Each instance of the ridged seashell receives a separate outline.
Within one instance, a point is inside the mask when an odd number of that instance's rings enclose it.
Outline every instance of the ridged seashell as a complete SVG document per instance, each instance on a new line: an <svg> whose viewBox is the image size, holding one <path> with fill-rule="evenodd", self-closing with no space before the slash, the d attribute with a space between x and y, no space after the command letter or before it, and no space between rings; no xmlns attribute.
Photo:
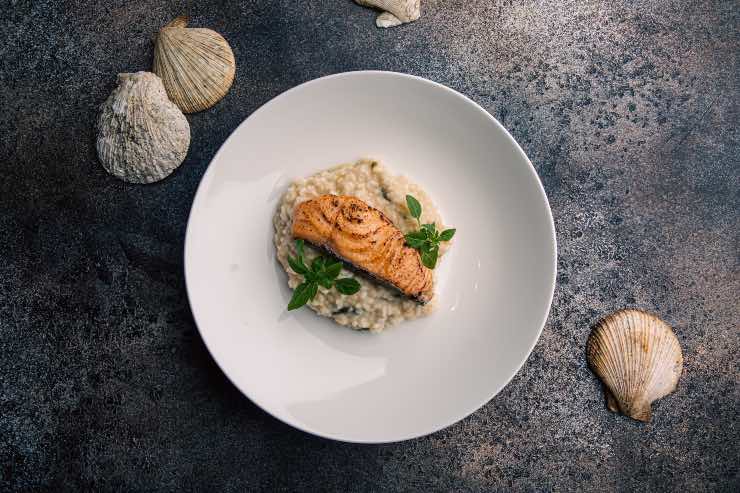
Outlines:
<svg viewBox="0 0 740 493"><path fill-rule="evenodd" d="M227 41L215 31L203 28L187 28L188 17L181 16L172 21L161 29L157 37L154 55L153 71L161 77L170 99L185 113L193 113L209 108L214 105L226 95L234 80L236 67L234 55Z"/></svg>
<svg viewBox="0 0 740 493"><path fill-rule="evenodd" d="M671 328L659 318L639 310L627 309L618 311L608 316L596 325L587 342L587 358L590 366L603 382L607 405L611 411L620 412L637 420L648 422L651 417L651 403L675 390L682 371L683 359L679 343Z"/></svg>
<svg viewBox="0 0 740 493"><path fill-rule="evenodd" d="M190 141L190 127L184 115L168 98L161 79L151 72L118 74L118 86L101 106L101 111L98 121L97 153L105 170L122 180L132 183L149 183L161 180L173 172L186 157Z"/></svg>
<svg viewBox="0 0 740 493"><path fill-rule="evenodd" d="M355 0L356 3L383 11L376 19L376 25L379 27L392 27L417 20L420 16L420 0Z"/></svg>

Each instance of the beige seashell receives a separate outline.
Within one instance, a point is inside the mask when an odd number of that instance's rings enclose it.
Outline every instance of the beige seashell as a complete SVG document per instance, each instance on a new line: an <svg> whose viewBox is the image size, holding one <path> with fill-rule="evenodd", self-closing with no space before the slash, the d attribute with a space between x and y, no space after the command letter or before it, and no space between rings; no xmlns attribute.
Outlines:
<svg viewBox="0 0 740 493"><path fill-rule="evenodd" d="M648 422L651 417L651 403L675 390L682 371L683 359L679 343L671 328L659 318L639 310L627 309L615 312L598 323L591 333L587 342L587 358L590 366L603 382L607 405L611 411L620 412L637 420Z"/></svg>
<svg viewBox="0 0 740 493"><path fill-rule="evenodd" d="M193 113L212 107L226 95L234 80L236 66L233 52L225 39L215 31L203 28L187 28L188 17L180 16L163 27L158 34L154 54L153 72L161 77L170 99L185 113Z"/></svg>
<svg viewBox="0 0 740 493"><path fill-rule="evenodd" d="M101 106L101 111L98 121L97 153L105 170L122 180L132 183L149 183L161 180L173 172L186 157L190 141L190 127L184 115L168 98L160 77L148 72L118 74L118 86Z"/></svg>
<svg viewBox="0 0 740 493"><path fill-rule="evenodd" d="M389 12L383 12L377 16L376 21L376 27L386 28L395 27L399 25L403 24L403 22L395 16Z"/></svg>
<svg viewBox="0 0 740 493"><path fill-rule="evenodd" d="M417 20L420 16L420 0L355 0L356 3L383 11L376 19L376 25L379 27L392 27Z"/></svg>

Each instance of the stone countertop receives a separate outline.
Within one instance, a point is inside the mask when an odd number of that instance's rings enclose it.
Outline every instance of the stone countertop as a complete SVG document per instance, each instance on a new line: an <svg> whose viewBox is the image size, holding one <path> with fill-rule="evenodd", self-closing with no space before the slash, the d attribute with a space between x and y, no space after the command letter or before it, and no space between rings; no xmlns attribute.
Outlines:
<svg viewBox="0 0 740 493"><path fill-rule="evenodd" d="M738 106L740 83L740 12L735 1L641 0L586 1L424 0L421 21L388 31L374 27L374 13L345 0L204 2L12 1L0 20L0 159L0 432L0 490L407 491L651 490L738 491L739 323L740 152ZM332 442L299 432L263 413L230 384L207 353L190 314L183 281L182 248L188 211L197 185L214 153L233 129L260 105L295 85L323 75L357 69L379 69L411 73L448 85L477 101L508 128L537 168L551 202L559 243L558 283L548 323L528 362L501 393L469 418L431 436L395 444L368 446ZM117 73L150 68L152 34L182 12L192 16L192 25L215 28L231 42L237 60L238 76L228 96L214 108L190 117L192 146L185 162L170 178L153 186L130 186L104 173L94 149L96 109L114 87ZM652 423L642 424L606 411L599 383L585 364L584 345L592 324L602 315L626 305L651 310L673 325L685 353L685 371L676 392L656 403Z"/></svg>

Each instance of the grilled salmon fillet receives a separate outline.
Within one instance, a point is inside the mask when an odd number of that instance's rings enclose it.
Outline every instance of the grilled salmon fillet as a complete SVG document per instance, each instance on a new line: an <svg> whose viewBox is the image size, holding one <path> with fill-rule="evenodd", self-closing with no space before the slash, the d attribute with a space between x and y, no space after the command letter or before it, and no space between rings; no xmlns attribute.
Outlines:
<svg viewBox="0 0 740 493"><path fill-rule="evenodd" d="M324 195L299 204L295 208L292 229L293 236L325 249L339 258L368 273L377 279L398 289L405 295L422 303L428 302L433 296L433 272L422 264L420 254L414 249L406 245L404 234L381 212L355 197L349 196Z"/></svg>

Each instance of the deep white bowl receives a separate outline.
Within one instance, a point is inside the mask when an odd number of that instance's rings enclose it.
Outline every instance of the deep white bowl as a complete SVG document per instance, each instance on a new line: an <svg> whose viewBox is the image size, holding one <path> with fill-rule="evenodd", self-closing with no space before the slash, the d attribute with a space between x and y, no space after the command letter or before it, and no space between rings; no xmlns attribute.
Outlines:
<svg viewBox="0 0 740 493"><path fill-rule="evenodd" d="M556 239L547 197L531 163L509 133L486 111L466 97L442 85L417 77L389 72L352 72L325 77L300 85L270 101L244 121L224 143L202 179L191 210L185 245L185 267L188 293L194 317L209 351L227 376L252 401L277 418L300 429L324 437L351 442L390 442L421 436L451 425L481 407L507 384L528 357L541 332L551 304L556 274ZM353 331L307 309L285 312L290 295L284 272L276 261L271 220L280 197L291 180L340 163L364 157L378 158L394 173L406 175L429 191L447 223L457 228L454 246L437 269L438 310L432 316L399 325L380 334Z"/></svg>

